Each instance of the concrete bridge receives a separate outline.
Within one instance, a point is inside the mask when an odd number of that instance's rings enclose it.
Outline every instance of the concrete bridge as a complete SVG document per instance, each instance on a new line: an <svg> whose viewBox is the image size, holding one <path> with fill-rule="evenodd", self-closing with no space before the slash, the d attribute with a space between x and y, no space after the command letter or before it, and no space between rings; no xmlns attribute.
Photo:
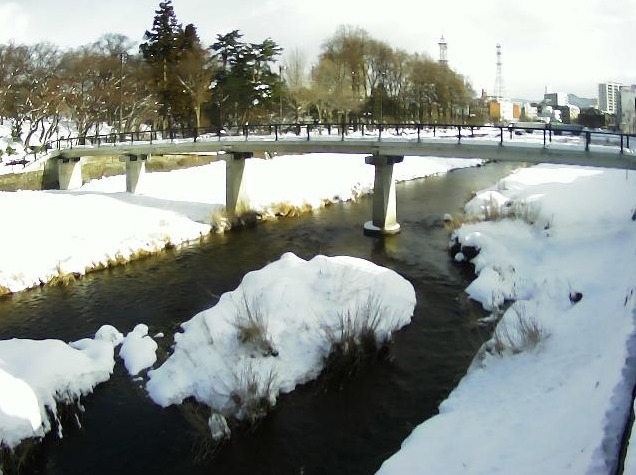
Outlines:
<svg viewBox="0 0 636 475"><path fill-rule="evenodd" d="M137 134L137 142L131 133L129 141L108 143L108 136L87 137L80 140L91 145L78 145L69 139L65 145L59 142L49 158L57 162L60 189L72 189L82 185L81 172L82 157L118 156L126 165L126 190L135 194L143 180L146 161L154 155L223 153L226 161L226 210L230 218L234 217L244 197L243 177L245 160L260 152L272 154L333 153L364 154L366 163L375 167L375 176L372 220L364 224L364 232L372 234L391 234L399 232L397 217L395 184L393 166L402 162L405 155L444 157L532 163L548 163L636 170L636 154L630 147L629 136L623 134L590 132L552 137L557 132L548 128L530 129L524 127L476 126L425 126L395 127L396 134L383 134L383 126L373 132L350 134L342 127L334 136L331 130L307 124L294 126L297 133L283 136L279 132L279 126L260 126L261 133L251 135L245 126L241 136L226 136L219 134L200 134L196 131L188 137L157 140L153 132ZM269 127L271 134L262 134L263 127Z"/></svg>

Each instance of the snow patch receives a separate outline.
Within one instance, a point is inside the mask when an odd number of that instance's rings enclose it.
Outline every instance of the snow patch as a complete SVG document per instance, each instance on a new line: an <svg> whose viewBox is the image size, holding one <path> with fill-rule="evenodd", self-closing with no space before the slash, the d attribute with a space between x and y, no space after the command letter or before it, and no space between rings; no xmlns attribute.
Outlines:
<svg viewBox="0 0 636 475"><path fill-rule="evenodd" d="M354 315L372 304L379 312L374 332L379 340L389 340L392 333L410 322L415 303L415 293L411 284L395 272L361 259L341 256L335 257L317 256L307 262L292 253L286 253L278 260L257 271L246 274L237 290L223 294L217 304L182 324L183 332L176 334L174 352L162 366L149 372L148 393L153 400L162 406L181 403L184 399L192 397L227 417L242 419L251 417L250 401L274 404L278 394L290 392L297 386L318 376L330 351L330 344L326 332L336 331L343 315ZM213 420L215 429L222 433L222 425Z"/></svg>
<svg viewBox="0 0 636 475"><path fill-rule="evenodd" d="M0 444L12 449L26 438L41 438L56 426L61 437L61 430L57 415L58 404L78 404L81 397L91 393L97 385L109 379L114 367L114 347L121 336L113 327L105 326L98 331L93 339L87 338L67 344L58 340L41 340L13 339L0 341L0 424Z"/></svg>

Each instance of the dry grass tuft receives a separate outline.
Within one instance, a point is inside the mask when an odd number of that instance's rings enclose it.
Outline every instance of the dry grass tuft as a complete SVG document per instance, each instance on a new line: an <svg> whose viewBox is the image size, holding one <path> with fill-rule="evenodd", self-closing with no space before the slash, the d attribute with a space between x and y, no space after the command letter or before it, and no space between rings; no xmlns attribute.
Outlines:
<svg viewBox="0 0 636 475"><path fill-rule="evenodd" d="M230 392L229 397L231 403L230 412L238 420L246 423L250 426L254 426L257 422L268 414L274 406L276 397L275 390L275 384L277 376L273 369L263 376L250 364L246 364L237 371L234 375L234 381L233 388Z"/></svg>
<svg viewBox="0 0 636 475"><path fill-rule="evenodd" d="M51 278L48 285L57 286L66 286L70 285L76 281L76 275L73 273L68 273L64 272L59 264L56 267L56 275Z"/></svg>
<svg viewBox="0 0 636 475"><path fill-rule="evenodd" d="M244 291L241 288L239 302L235 304L237 311L235 320L232 323L237 331L237 337L240 343L252 347L252 349L264 356L277 356L278 354L268 334L267 323L263 313L260 299L248 299Z"/></svg>
<svg viewBox="0 0 636 475"><path fill-rule="evenodd" d="M212 214L211 221L212 230L217 233L221 233L231 228L231 223L229 218L225 209L219 209Z"/></svg>
<svg viewBox="0 0 636 475"><path fill-rule="evenodd" d="M506 353L517 354L535 348L538 344L549 336L549 332L540 324L536 318L527 315L524 307L518 307L513 307L516 317L513 323L501 322L497 327L492 338L492 343L489 349L491 352L500 356Z"/></svg>
<svg viewBox="0 0 636 475"><path fill-rule="evenodd" d="M279 202L271 205L270 209L272 214L277 217L296 217L308 212L311 212L313 209L311 205L307 203L300 205L295 205L288 202Z"/></svg>
<svg viewBox="0 0 636 475"><path fill-rule="evenodd" d="M338 314L338 320L335 326L323 326L322 330L329 343L329 352L325 358L325 371L339 378L347 377L353 374L369 359L378 355L388 353L388 348L390 341L389 337L383 338L379 336L378 330L381 319L391 318L391 312L376 295L370 295L368 299L354 308L343 311Z"/></svg>

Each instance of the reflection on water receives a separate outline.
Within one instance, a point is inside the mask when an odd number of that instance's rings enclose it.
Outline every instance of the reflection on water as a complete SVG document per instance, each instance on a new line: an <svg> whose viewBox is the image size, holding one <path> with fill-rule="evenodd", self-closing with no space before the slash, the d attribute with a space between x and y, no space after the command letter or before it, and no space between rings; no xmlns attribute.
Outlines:
<svg viewBox="0 0 636 475"><path fill-rule="evenodd" d="M470 192L489 185L512 170L510 165L496 164L478 169L464 170L398 185L398 218L403 230L399 235L382 238L369 238L362 234L362 224L371 214L371 200L335 205L314 213L210 238L205 244L165 253L119 268L94 273L68 287L41 288L0 300L0 338L57 338L69 341L91 335L103 324L112 324L125 334L141 321L149 326L151 335L162 332L168 336L157 341L167 351L180 324L214 303L217 296L236 287L245 273L262 267L289 250L306 259L319 254L357 256L396 270L414 284L418 302L412 323L396 335L390 358L364 368L341 388L319 382L307 385L280 399L273 413L253 431L236 434L211 460L194 465L195 432L177 407L158 408L146 396L141 383L131 380L119 363L111 380L86 399L81 429L68 426L61 441L48 437L30 468L34 473L51 474L173 473L214 474L370 474L392 453L416 425L435 414L438 406L464 373L482 338L472 324L479 311L462 296L468 280L452 263L446 251L448 236L442 225L442 214L459 210Z"/></svg>

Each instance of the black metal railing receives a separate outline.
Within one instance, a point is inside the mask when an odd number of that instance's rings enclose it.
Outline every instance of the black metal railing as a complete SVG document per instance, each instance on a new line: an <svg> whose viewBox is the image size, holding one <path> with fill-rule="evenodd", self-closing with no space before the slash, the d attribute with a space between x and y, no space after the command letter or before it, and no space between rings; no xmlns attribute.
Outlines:
<svg viewBox="0 0 636 475"><path fill-rule="evenodd" d="M222 128L214 127L183 127L164 130L155 129L61 138L47 144L47 148L52 149L72 148L79 146L98 146L142 142L151 143L160 141L190 140L196 142L202 140L221 140L228 137L243 137L248 141L250 136L271 137L276 141L283 140L290 135L310 141L314 135L339 137L344 142L351 134L374 137L381 141L388 134L395 136L416 136L417 143L421 141L423 133L430 134L435 138L446 137L456 138L459 145L463 140L483 136L483 131L494 131L498 133L493 138L499 138L499 145L503 147L506 135L511 142L515 135L542 133L543 146L547 147L555 135L571 135L584 137L585 151L589 151L590 145L617 145L622 155L630 146L630 139L636 136L619 132L587 130L577 125L547 125L523 124L497 125L488 124L474 125L457 124L391 123L367 124L296 122L289 123L253 124L233 125Z"/></svg>

